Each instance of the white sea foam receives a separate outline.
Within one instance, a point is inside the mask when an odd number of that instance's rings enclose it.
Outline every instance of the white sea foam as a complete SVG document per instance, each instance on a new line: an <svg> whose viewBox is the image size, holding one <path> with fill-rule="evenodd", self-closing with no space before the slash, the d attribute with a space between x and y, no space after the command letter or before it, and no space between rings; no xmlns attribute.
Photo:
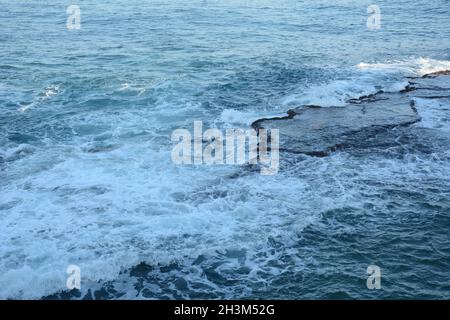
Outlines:
<svg viewBox="0 0 450 320"><path fill-rule="evenodd" d="M4 148L0 149L0 156L4 158L7 161L13 161L21 158L34 152L35 148L27 144L20 144L18 145L3 149Z"/></svg>
<svg viewBox="0 0 450 320"><path fill-rule="evenodd" d="M394 72L392 73L400 72L407 76L421 76L432 73L442 71L450 70L450 61L438 60L433 59L429 58L425 58L421 57L408 60L392 61L381 63L362 63L358 64L358 69L371 70L375 70L387 72Z"/></svg>
<svg viewBox="0 0 450 320"><path fill-rule="evenodd" d="M349 100L358 98L376 93L380 91L393 92L397 92L402 90L408 85L408 81L393 79L385 79L381 76L376 76L369 74L356 76L349 80L339 80L328 83L322 85L318 85L303 89L301 93L289 95L282 100L282 105L287 106L317 105L323 107L342 107L347 105Z"/></svg>
<svg viewBox="0 0 450 320"><path fill-rule="evenodd" d="M25 105L20 108L19 109L20 112L24 112L36 106L45 101L53 96L57 95L59 91L59 86L57 85L51 85L47 87L40 93L38 95L33 101Z"/></svg>
<svg viewBox="0 0 450 320"><path fill-rule="evenodd" d="M307 208L308 199L316 197L315 192L305 190L306 184L297 178L260 178L258 174L244 179L226 179L237 170L233 167L183 167L172 165L168 151L155 150L151 143L134 142L114 150L92 154L67 146L63 162L53 162L52 158L63 150L57 147L41 150L11 164L10 171L16 174L14 182L1 188L0 206L9 207L2 212L2 223L0 227L0 298L35 298L65 289L66 269L69 264L81 266L82 284L116 278L120 271L144 261L153 264L196 258L200 254L212 253L223 248L245 248L249 250L261 250L270 235L286 243L318 214ZM24 166L41 166L44 161L49 161L47 170L20 173ZM290 199L300 194L304 202L290 203Z"/></svg>
<svg viewBox="0 0 450 320"><path fill-rule="evenodd" d="M435 129L441 130L446 132L450 131L450 99L434 99L418 98L414 98L416 108L422 120L415 125L426 128Z"/></svg>
<svg viewBox="0 0 450 320"><path fill-rule="evenodd" d="M222 112L219 118L214 123L222 125L225 127L229 127L238 126L248 127L255 121L259 119L264 118L279 117L286 116L286 114L279 111L271 111L273 112L255 110L251 111L241 111L233 109L226 109L222 111Z"/></svg>
<svg viewBox="0 0 450 320"><path fill-rule="evenodd" d="M2 217L0 228L0 298L37 298L65 289L67 265L75 264L81 267L82 286L101 280L116 279L120 272L143 261L153 264L165 264L176 261L189 264L200 255L214 256L226 249L241 249L247 252L245 265L251 270L247 276L252 280L258 280L261 272L276 275L284 271L272 266L282 255L267 244L269 238L283 243L283 250L290 250L295 243L298 235L306 226L317 221L324 212L339 208L363 206L365 199L359 188L381 185L391 180L414 182L431 173L417 170L428 165L433 176L448 176L448 169L420 159L402 162L387 160L376 162L366 159L356 160L339 153L327 158L313 158L291 165L277 176L266 177L250 173L231 179L241 169L227 166L175 166L170 161L170 143L162 121L172 107L168 101L149 114L126 110L118 114L101 110L86 114L77 114L68 122L78 137L68 144L54 143L43 148L18 146L1 154L11 160L0 190L0 210ZM310 104L341 105L348 99L382 90L398 90L407 84L403 78L387 77L383 72L363 70L352 79L310 88L309 97L299 95L295 98ZM264 115L261 111L225 110L216 120L225 125L247 124ZM185 114L201 113L197 103L185 103L178 106L178 114L170 114L171 121L185 124ZM97 139L117 145L91 154L82 147ZM91 123L108 128L94 137L83 137L81 128ZM221 267L220 272L233 271L241 265L230 259ZM198 278L194 271L190 276L200 283L209 281L198 270ZM303 257L296 257L294 263L301 268ZM378 190L365 190L378 195ZM373 179L373 184L361 183ZM145 139L139 138L141 133L146 134ZM42 97L53 95L49 92Z"/></svg>
<svg viewBox="0 0 450 320"><path fill-rule="evenodd" d="M118 91L124 91L137 92L137 93L139 96L143 94L150 89L153 85L153 83L148 83L144 85L142 84L132 84L127 82L123 82L118 89Z"/></svg>
<svg viewBox="0 0 450 320"><path fill-rule="evenodd" d="M303 105L318 105L324 107L334 106L341 107L347 105L349 99L355 99L375 93L379 91L390 92L398 92L406 88L409 82L404 78L414 76L422 76L434 72L450 70L450 61L443 61L424 58L420 58L401 61L391 61L380 63L359 63L354 71L354 75L346 79L341 79L300 88L295 92L283 98L281 104L287 107L299 107Z"/></svg>
<svg viewBox="0 0 450 320"><path fill-rule="evenodd" d="M395 93L399 92L405 89L410 85L409 81L405 80L401 81L395 82L390 85L383 88L383 90L384 92Z"/></svg>

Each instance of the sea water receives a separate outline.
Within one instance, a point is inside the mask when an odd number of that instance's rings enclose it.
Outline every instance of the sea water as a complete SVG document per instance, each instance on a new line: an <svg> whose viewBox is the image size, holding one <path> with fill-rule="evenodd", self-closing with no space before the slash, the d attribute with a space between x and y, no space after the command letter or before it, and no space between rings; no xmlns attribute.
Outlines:
<svg viewBox="0 0 450 320"><path fill-rule="evenodd" d="M422 121L407 129L411 139L388 149L342 150L325 157L280 155L282 164L278 175L264 176L243 166L211 165L175 165L171 160L173 130L192 128L194 121L202 121L206 128L248 128L255 119L285 114L288 109L304 105L345 106L347 101L380 91L397 92L407 87L410 78L450 68L450 8L447 0L391 1L330 1L274 0L76 1L0 0L0 298L95 298L100 299L259 298L450 298L450 199L449 104L415 99ZM366 283L369 265L380 266L382 278L381 290L369 290ZM69 291L66 284L70 264L81 269L81 289ZM380 10L379 28L368 27L368 6L376 4ZM79 28L69 28L69 4L79 6ZM423 136L429 137L427 153L423 151Z"/></svg>

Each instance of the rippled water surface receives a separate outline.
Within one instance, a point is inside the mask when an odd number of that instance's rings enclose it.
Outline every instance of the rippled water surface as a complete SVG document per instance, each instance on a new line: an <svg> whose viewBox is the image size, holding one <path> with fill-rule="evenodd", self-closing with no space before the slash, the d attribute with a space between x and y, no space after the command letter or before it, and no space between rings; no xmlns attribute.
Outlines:
<svg viewBox="0 0 450 320"><path fill-rule="evenodd" d="M312 298L450 298L450 97L450 82L443 77L436 80L444 97L436 100L414 97L421 122L385 133L386 145L344 149L322 158L282 152L280 174L266 177L243 166L175 166L171 160L171 132L178 128L192 129L193 120L202 120L205 127L248 128L255 119L284 114L288 109L302 105L345 106L348 100L377 92L397 92L405 88L411 78L450 68L450 8L448 0L376 1L381 9L381 30L369 30L366 25L368 1L247 0L143 1L78 1L81 11L81 30L66 29L68 1L0 0L0 298L236 298ZM72 263L81 267L82 290L66 291L66 268ZM382 290L367 290L366 269L373 263L382 269Z"/></svg>

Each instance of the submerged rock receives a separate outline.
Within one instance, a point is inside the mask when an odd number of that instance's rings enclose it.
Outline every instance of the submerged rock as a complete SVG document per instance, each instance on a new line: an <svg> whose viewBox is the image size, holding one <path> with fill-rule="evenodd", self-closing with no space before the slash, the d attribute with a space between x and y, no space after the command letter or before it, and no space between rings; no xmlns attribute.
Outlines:
<svg viewBox="0 0 450 320"><path fill-rule="evenodd" d="M378 134L399 126L408 126L421 120L414 103L414 93L429 99L450 94L448 88L437 85L435 80L431 83L429 79L448 74L446 72L430 74L426 77L415 79L406 89L396 93L386 93L381 91L375 94L348 101L348 105L344 107L303 106L289 111L285 117L256 120L252 125L256 129L280 129L280 150L316 156L325 156L335 150L357 146L361 146L365 140L372 138Z"/></svg>

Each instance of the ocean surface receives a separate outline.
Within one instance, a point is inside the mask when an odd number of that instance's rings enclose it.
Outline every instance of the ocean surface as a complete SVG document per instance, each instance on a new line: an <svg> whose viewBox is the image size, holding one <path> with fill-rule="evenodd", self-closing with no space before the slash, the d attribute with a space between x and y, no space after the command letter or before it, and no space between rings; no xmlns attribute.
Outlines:
<svg viewBox="0 0 450 320"><path fill-rule="evenodd" d="M410 78L450 69L450 4L448 0L378 1L273 0L75 1L0 0L0 299L339 299L450 298L450 81L442 100L415 99L421 121L402 130L402 135L386 148L346 149L321 157L282 153L279 174L266 177L243 166L210 165L182 166L173 164L171 134L178 127L192 130L193 120L201 120L207 128L248 128L255 119L283 115L289 109L309 105L345 107L349 99L356 99L379 91L398 92L406 88ZM81 290L67 290L67 266L76 264L81 270ZM368 265L381 267L381 290L369 290L366 285ZM381 8L381 30L367 28L367 7L373 3ZM66 27L68 5L80 5L81 29L70 30ZM398 138L393 129L389 137Z"/></svg>

